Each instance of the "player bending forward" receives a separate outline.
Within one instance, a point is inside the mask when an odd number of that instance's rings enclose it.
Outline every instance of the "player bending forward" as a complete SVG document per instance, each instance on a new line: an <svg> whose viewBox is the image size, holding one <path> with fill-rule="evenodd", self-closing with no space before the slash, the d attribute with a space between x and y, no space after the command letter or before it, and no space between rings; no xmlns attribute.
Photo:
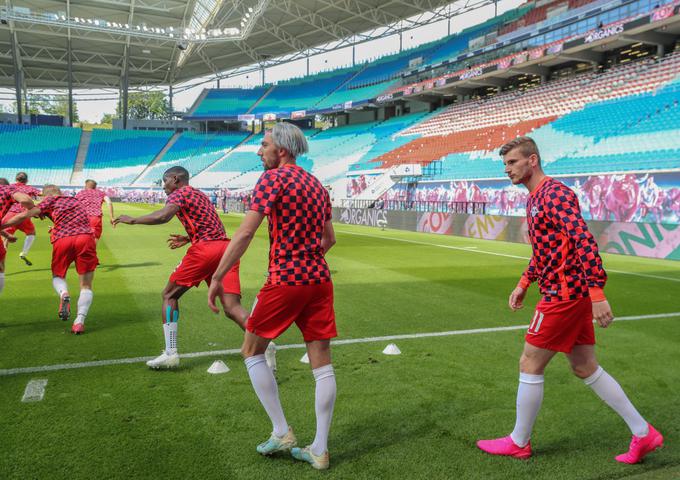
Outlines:
<svg viewBox="0 0 680 480"><path fill-rule="evenodd" d="M626 422L633 435L628 451L616 457L617 461L630 464L638 463L643 457L663 444L663 436L640 415L617 382L597 362L594 347L595 341L593 318L605 329L613 320L612 311L603 293L606 277L596 243L581 215L578 201L574 192L561 183L545 175L542 170L539 151L534 141L528 137L520 137L503 146L500 151L508 175L513 184L523 184L530 192L527 207L528 230L533 252L529 265L509 299L509 306L514 312L522 307L527 290L532 281L537 281L543 298L538 304L526 335L524 348L520 361L520 372L516 406L516 421L514 429L508 437L491 440L481 440L477 444L480 449L493 455L505 455L523 459L532 456L530 440L532 429L543 399L544 369L557 352L565 352L575 375L580 378Z"/></svg>
<svg viewBox="0 0 680 480"><path fill-rule="evenodd" d="M6 179L0 177L0 219L3 219L13 204L18 203L24 208L24 212L33 208L34 206L33 202L29 196L16 190L16 188L10 185ZM4 290L5 280L5 267L6 249L5 249L4 241L0 243L0 294ZM16 242L16 237L4 231L6 224L0 224L0 236L9 243ZM28 214L23 214L15 221L15 225L27 218ZM12 224L6 226L11 228Z"/></svg>
<svg viewBox="0 0 680 480"><path fill-rule="evenodd" d="M188 236L172 234L168 240L169 246L174 249L192 243L186 254L171 276L163 292L162 319L165 338L165 350L156 358L147 362L148 366L155 369L176 367L180 364L177 342L180 297L192 287L196 287L204 281L209 284L223 254L229 243L224 227L209 198L202 192L189 185L189 172L181 166L168 169L163 176L164 190L168 196L165 207L147 215L135 218L123 215L115 219L114 223L154 225L167 223L176 215L186 230ZM239 273L239 265L235 264L222 279L223 292L220 299L225 314L243 329L248 315L240 303L241 295Z"/></svg>
<svg viewBox="0 0 680 480"><path fill-rule="evenodd" d="M36 233L35 227L30 217L22 216L25 220L20 223L16 223L12 222L12 227L7 229L6 234L13 235L17 229L25 234L24 244L19 256L22 261L28 266L32 266L32 262L27 257L31 247L35 241ZM16 191L23 193L27 195L34 200L40 195L40 191L28 184L28 175L24 172L19 172L16 176L16 183L12 184ZM8 212L2 217L4 223L8 223L11 218L25 211L21 204L15 203L10 208ZM5 239L5 245L9 239Z"/></svg>
<svg viewBox="0 0 680 480"><path fill-rule="evenodd" d="M53 286L60 299L58 317L65 321L70 318L70 296L65 278L70 265L75 262L77 272L79 276L80 290L77 314L71 330L75 334L82 334L84 330L84 323L93 299L92 286L96 267L99 263L96 253L96 246L92 228L90 226L87 214L80 202L73 197L63 196L59 188L54 185L44 185L43 190L43 200L35 207L21 215L49 218L55 223L51 231L51 242L53 247L51 267L53 276ZM12 218L10 222L18 221L17 218Z"/></svg>
<svg viewBox="0 0 680 480"><path fill-rule="evenodd" d="M294 458L308 462L317 470L330 467L327 443L336 393L336 384L331 360L330 339L336 336L335 316L333 306L333 288L329 268L323 256L335 242L329 196L317 178L296 165L296 157L308 151L307 142L301 130L290 123L280 123L264 136L258 153L266 169L255 186L250 208L221 260L209 290L209 307L217 313L215 301L221 294L220 282L242 257L265 215L269 222L270 249L268 278L247 321L242 353L254 390L274 426L271 437L256 448L263 455L290 450ZM296 323L303 335L316 384L315 406L317 425L315 441L304 449L296 448L297 441L285 418L279 398L277 384L272 373L265 363L265 352L269 342L283 333L292 323Z"/></svg>

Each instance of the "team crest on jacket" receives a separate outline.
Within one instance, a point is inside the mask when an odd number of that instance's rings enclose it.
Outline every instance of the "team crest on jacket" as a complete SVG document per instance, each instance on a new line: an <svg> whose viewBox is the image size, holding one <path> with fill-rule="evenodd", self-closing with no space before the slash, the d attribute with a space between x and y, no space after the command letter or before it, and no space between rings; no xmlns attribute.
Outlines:
<svg viewBox="0 0 680 480"><path fill-rule="evenodd" d="M539 210L537 206L535 205L533 206L532 207L530 213L532 217L535 217L539 212Z"/></svg>

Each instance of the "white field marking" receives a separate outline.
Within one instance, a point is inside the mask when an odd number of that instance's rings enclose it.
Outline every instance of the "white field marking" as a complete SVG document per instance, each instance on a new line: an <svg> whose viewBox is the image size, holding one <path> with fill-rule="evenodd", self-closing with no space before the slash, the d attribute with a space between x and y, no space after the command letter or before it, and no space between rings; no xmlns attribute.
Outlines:
<svg viewBox="0 0 680 480"><path fill-rule="evenodd" d="M32 402L38 402L43 400L45 392L45 388L48 382L48 379L34 379L29 381L26 387L21 401L25 403Z"/></svg>
<svg viewBox="0 0 680 480"><path fill-rule="evenodd" d="M415 339L461 335L510 331L527 329L527 324L518 325L450 331L404 334L337 340L332 341L333 346L379 342L410 339ZM142 363L155 358L153 355L146 357L138 357L52 365L6 369L0 371L0 377L29 373L66 370L84 368L126 364ZM227 349L187 353L179 355L182 358L192 358L240 354L240 349ZM660 319L680 317L680 311L668 313L617 317L615 321L632 321L652 319ZM300 349L306 348L306 344L300 344L277 345L277 350Z"/></svg>
<svg viewBox="0 0 680 480"><path fill-rule="evenodd" d="M336 232L351 235L363 236L373 238L397 241L414 244L464 251L491 255L528 261L530 257L481 250L476 247L460 247L448 245L405 239L386 236L368 234L335 229ZM624 271L606 268L605 270L609 272L656 279L676 282L680 282L680 278L668 277L664 276Z"/></svg>

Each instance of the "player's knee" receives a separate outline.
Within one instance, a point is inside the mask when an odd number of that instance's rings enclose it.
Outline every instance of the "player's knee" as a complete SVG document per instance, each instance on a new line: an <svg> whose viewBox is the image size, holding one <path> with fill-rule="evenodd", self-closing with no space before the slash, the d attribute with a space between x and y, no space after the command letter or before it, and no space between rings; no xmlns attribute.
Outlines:
<svg viewBox="0 0 680 480"><path fill-rule="evenodd" d="M253 356L256 354L254 345L246 344L244 343L241 348L241 357L245 359Z"/></svg>
<svg viewBox="0 0 680 480"><path fill-rule="evenodd" d="M524 354L520 357L519 366L520 372L528 374L537 375L542 375L544 372L544 366L531 357Z"/></svg>
<svg viewBox="0 0 680 480"><path fill-rule="evenodd" d="M584 362L586 363L571 364L572 371L574 375L582 379L589 378L597 369L599 365L595 362Z"/></svg>

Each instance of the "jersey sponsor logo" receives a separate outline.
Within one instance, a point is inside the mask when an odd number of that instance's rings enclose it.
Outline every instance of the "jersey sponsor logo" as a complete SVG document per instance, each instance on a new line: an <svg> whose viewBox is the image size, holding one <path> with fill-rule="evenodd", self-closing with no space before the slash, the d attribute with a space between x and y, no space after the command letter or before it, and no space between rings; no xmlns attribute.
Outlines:
<svg viewBox="0 0 680 480"><path fill-rule="evenodd" d="M538 207L535 205L533 206L532 207L530 213L532 217L536 217L538 215L539 211Z"/></svg>

